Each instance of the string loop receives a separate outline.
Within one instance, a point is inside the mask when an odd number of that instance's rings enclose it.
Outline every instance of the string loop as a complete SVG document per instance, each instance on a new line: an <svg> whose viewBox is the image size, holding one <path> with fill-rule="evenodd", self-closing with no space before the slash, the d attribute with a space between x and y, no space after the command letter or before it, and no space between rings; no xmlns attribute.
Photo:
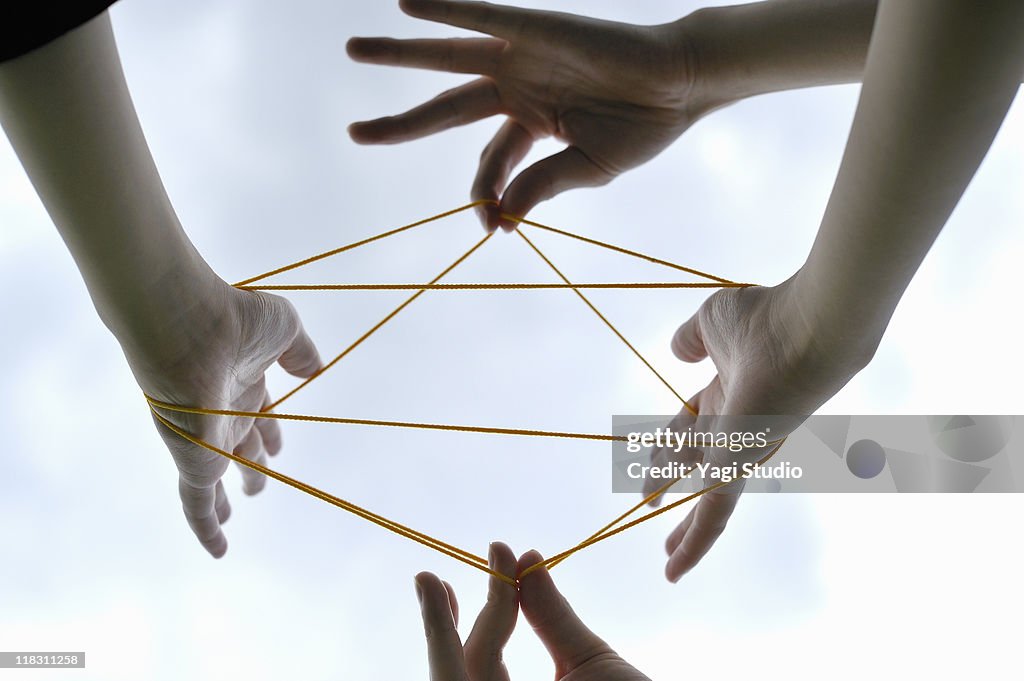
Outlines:
<svg viewBox="0 0 1024 681"><path fill-rule="evenodd" d="M344 424L525 436L581 439L599 441L624 441L626 437L614 435L500 427L443 424L274 413L274 409L326 372L428 290L568 289L573 291L694 416L697 412L584 294L581 289L734 288L754 286L733 281L638 252L504 213L503 218L660 265L710 280L692 283L676 282L572 283L520 228L515 231L530 248L560 279L561 283L539 284L526 283L494 284L477 283L457 284L439 282L487 242L495 232L488 233L431 280L423 284L324 284L294 285L255 284L269 278L482 205L499 205L496 200L482 199L298 261L243 280L233 285L241 290L298 291L413 290L413 294L312 375L259 412L254 412L175 405L144 395L151 411L161 424L185 440L429 548L451 557L515 586L518 580L490 568L486 559L262 465L216 446L176 426L162 412ZM718 482L663 507L627 522L643 506L666 492L682 478L671 480L581 542L528 568L520 577L543 567L550 569L575 553L731 483ZM768 443L775 446L755 464L761 466L775 455L785 442L784 438Z"/></svg>

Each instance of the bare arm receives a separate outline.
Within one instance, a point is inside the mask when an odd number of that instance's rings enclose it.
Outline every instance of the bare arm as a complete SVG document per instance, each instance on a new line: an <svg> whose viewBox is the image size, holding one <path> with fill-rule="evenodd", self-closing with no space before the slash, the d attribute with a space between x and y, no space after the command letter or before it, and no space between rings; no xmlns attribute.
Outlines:
<svg viewBox="0 0 1024 681"><path fill-rule="evenodd" d="M130 336L176 333L162 324L162 305L173 305L175 300L193 300L196 290L217 291L218 278L194 248L178 222L148 148L124 79L109 20L105 13L49 45L0 66L0 122L81 271L101 317L116 335L128 343L142 341Z"/></svg>
<svg viewBox="0 0 1024 681"><path fill-rule="evenodd" d="M1024 4L1015 2L987 3L983 12L974 4L922 0L882 0L864 73L864 83L841 167L812 251L800 271L780 286L717 292L677 333L672 346L679 359L694 362L710 356L719 374L693 401L704 415L810 415L869 361L902 294L978 168L1015 96L1024 60ZM724 529L741 490L740 486L705 495L668 539L667 577L677 580L700 560ZM683 425L694 418L684 411L676 418ZM658 459L673 456L661 450Z"/></svg>
<svg viewBox="0 0 1024 681"><path fill-rule="evenodd" d="M222 281L196 251L177 219L144 138L122 71L108 16L104 13L51 43L0 65L0 122L78 266L101 318L116 336L143 391L157 399L177 404L256 411L267 401L263 372L277 360L291 373L306 376L319 367L319 358L293 309L284 299L238 291ZM188 443L161 426L161 432L179 469L179 491L187 521L208 552L219 557L227 548L221 526L230 511L220 478L227 467L225 460ZM280 450L280 434L273 423L166 415L210 442L256 461ZM243 467L246 492L256 493L265 481Z"/></svg>
<svg viewBox="0 0 1024 681"><path fill-rule="evenodd" d="M865 75L865 67L879 0L770 0L763 2L701 9L676 22L673 27L679 43L693 42L692 51L698 62L696 95L704 100L697 105L704 111L755 95L817 86L861 82Z"/></svg>
<svg viewBox="0 0 1024 681"><path fill-rule="evenodd" d="M707 100L700 105L707 110L758 94L825 85L859 82L862 78L878 4L877 0L775 0L771 1L701 9L674 23L680 42L692 40L699 65L697 72L700 85L698 89Z"/></svg>
<svg viewBox="0 0 1024 681"><path fill-rule="evenodd" d="M992 142L1017 91L1024 64L1024 4L1013 1L986 3L983 11L971 3L936 3L925 0L886 0L881 4L856 115L838 176L812 250L798 277L799 302L816 332L827 338L839 333L859 333L879 339L900 297L970 182Z"/></svg>
<svg viewBox="0 0 1024 681"><path fill-rule="evenodd" d="M411 16L490 34L491 38L411 40L354 37L347 47L352 58L370 63L481 75L403 113L353 124L349 130L356 142L376 144L404 142L496 115L504 115L507 120L481 155L477 176L470 193L473 199L500 199L500 207L479 208L485 227L513 229L514 222L500 218L502 212L523 216L537 204L570 189L601 185L654 157L703 116L720 107L753 95L820 85L859 82L863 76L878 0L781 0L703 9L668 24L642 27L555 12L524 9L486 3L437 0L400 0L400 7ZM566 144L564 150L513 174L536 140L554 135Z"/></svg>

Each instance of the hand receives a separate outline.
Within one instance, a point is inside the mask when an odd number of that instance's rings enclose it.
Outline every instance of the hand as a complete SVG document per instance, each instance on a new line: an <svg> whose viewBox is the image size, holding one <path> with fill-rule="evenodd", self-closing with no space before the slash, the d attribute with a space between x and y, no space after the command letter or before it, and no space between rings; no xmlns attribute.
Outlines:
<svg viewBox="0 0 1024 681"><path fill-rule="evenodd" d="M172 208L147 145L125 81L108 14L104 12L48 44L0 66L0 122L78 266L100 317L118 340L141 387L151 398L182 406L258 411L267 401L263 372L276 361L295 376L310 376L321 363L292 306L282 298L232 289L216 276L188 238ZM162 425L158 426L179 468L180 492L186 518L203 546L217 558L226 552L226 540L220 527L230 512L220 479L228 465L223 457L191 444ZM258 462L280 450L280 432L273 421L191 416L168 412L164 418L219 448ZM262 477L242 468L246 492L255 494L264 484Z"/></svg>
<svg viewBox="0 0 1024 681"><path fill-rule="evenodd" d="M564 598L557 590L546 568L522 577L518 595L514 587L494 577L490 578L487 602L478 617L464 647L457 634L458 604L450 584L427 572L416 575L417 594L420 600L428 649L431 681L508 681L509 676L502 660L502 652L514 629L520 603L527 619L551 655L556 669L556 681L650 681L622 659L580 621ZM520 574L543 558L535 551L528 552L517 561L509 548L500 542L491 545L490 568L507 575Z"/></svg>
<svg viewBox="0 0 1024 681"><path fill-rule="evenodd" d="M144 345L125 344L126 355L139 384L150 397L172 404L255 412L270 403L263 373L276 361L293 376L308 377L321 367L320 358L291 304L281 297L234 289L217 280L209 289L192 297L193 303L178 311L169 310L164 333ZM217 559L225 554L228 544L221 527L231 512L221 479L229 464L226 458L190 443L158 422L157 426L179 470L179 491L186 520L205 549ZM281 450L281 433L276 420L201 416L165 411L161 415L185 431L225 450L261 464ZM266 477L240 465L245 493L252 495L264 488Z"/></svg>
<svg viewBox="0 0 1024 681"><path fill-rule="evenodd" d="M479 615L464 647L461 642L457 631L459 611L455 593L451 585L428 572L417 574L415 579L417 595L420 603L427 645L431 681L508 681L509 676L502 660L502 653L515 627L518 611L518 595L515 587L495 577L490 577L487 601ZM491 545L489 562L492 569L506 575L515 574L516 560L510 548L504 544L496 542Z"/></svg>
<svg viewBox="0 0 1024 681"><path fill-rule="evenodd" d="M347 45L350 56L361 62L475 74L481 76L401 115L352 124L349 131L355 142L376 144L404 142L502 113L509 117L483 152L471 195L473 199L501 199L500 206L480 206L484 227L512 229L515 223L498 217L502 212L523 217L537 204L571 188L601 185L656 156L713 106L701 92L694 71L693 46L682 22L660 26L636 26L547 11L528 10L478 2L431 0L401 0L401 9L412 16L490 34L490 38L427 40L397 40L385 38L352 38ZM509 175L527 154L535 140L555 135L568 145L564 150L525 169L509 184Z"/></svg>
<svg viewBox="0 0 1024 681"><path fill-rule="evenodd" d="M547 569L538 569L520 578L520 604L524 615L550 654L555 665L555 681L649 681L649 679L624 660L582 622L556 587ZM530 551L523 555L518 562L517 575L544 559L537 551Z"/></svg>
<svg viewBox="0 0 1024 681"><path fill-rule="evenodd" d="M719 374L689 402L699 417L684 409L671 423L673 431L685 431L689 426L702 432L730 432L729 416L782 416L771 421L784 424L782 429L773 426L772 435L779 438L789 433L868 364L879 339L875 337L817 331L807 318L795 277L775 287L756 287L720 290L707 299L695 315L676 331L671 348L678 359L694 363L710 356ZM668 537L666 575L673 583L698 563L722 533L734 509L743 486L739 481L700 496L694 508ZM678 454L666 448L651 453L654 466L673 460L690 467L700 455L699 450L684 450ZM711 458L728 456L729 461L712 461L715 466L759 459L767 450L748 450L739 457L724 450L712 450ZM662 481L647 479L644 495L652 494Z"/></svg>

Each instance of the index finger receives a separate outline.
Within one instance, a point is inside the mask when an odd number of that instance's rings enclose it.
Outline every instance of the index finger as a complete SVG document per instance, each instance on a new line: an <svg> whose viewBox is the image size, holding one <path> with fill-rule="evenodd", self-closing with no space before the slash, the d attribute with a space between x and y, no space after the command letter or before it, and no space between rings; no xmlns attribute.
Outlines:
<svg viewBox="0 0 1024 681"><path fill-rule="evenodd" d="M681 447L678 452L667 448L653 448L650 457L650 463L652 467L660 467L670 462L678 462L688 469L695 463L703 458L703 451L694 447ZM697 417L694 412L699 414L701 410L701 400L708 388L708 386L692 396L687 403L690 407L685 407L668 423L667 428L678 433L683 433L697 424ZM654 493L657 489L665 484L665 480L660 478L646 477L643 484L642 495L646 497ZM652 499L649 503L651 507L657 507L661 501L661 495ZM718 381L717 375L710 385L715 385Z"/></svg>
<svg viewBox="0 0 1024 681"><path fill-rule="evenodd" d="M546 13L536 11L484 2L444 0L400 0L399 6L407 14L414 17L442 23L507 39L511 39L520 34L528 21Z"/></svg>
<svg viewBox="0 0 1024 681"><path fill-rule="evenodd" d="M465 645L465 656L467 668L472 671L472 679L500 678L500 669L502 662L502 652L514 630L518 612L518 593L515 587L493 576L489 580L487 600L476 621ZM508 546L495 541L490 548L489 564L491 569L508 576L515 575L517 564L516 556Z"/></svg>
<svg viewBox="0 0 1024 681"><path fill-rule="evenodd" d="M670 555L665 571L670 582L676 582L696 565L707 553L723 532L737 504L739 493L718 493L712 492L701 497L689 515L669 537L666 548Z"/></svg>
<svg viewBox="0 0 1024 681"><path fill-rule="evenodd" d="M462 644L456 629L455 620L448 591L443 582L434 573L422 572L415 577L417 593L420 603L428 654L431 681L461 681L467 679Z"/></svg>

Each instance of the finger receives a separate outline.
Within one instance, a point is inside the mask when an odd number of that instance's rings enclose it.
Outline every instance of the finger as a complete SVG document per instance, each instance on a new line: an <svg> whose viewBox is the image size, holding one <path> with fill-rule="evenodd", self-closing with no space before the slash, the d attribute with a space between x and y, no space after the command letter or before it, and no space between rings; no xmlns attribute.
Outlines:
<svg viewBox="0 0 1024 681"><path fill-rule="evenodd" d="M708 356L703 337L700 318L700 309L689 318L689 320L680 326L674 335L671 344L672 350L676 357L682 361L689 362L699 362Z"/></svg>
<svg viewBox="0 0 1024 681"><path fill-rule="evenodd" d="M675 543L666 566L666 577L672 582L676 582L703 558L722 533L738 502L739 495L734 493L720 494L712 492L702 496L690 515L670 537Z"/></svg>
<svg viewBox="0 0 1024 681"><path fill-rule="evenodd" d="M216 510L216 484L202 487L193 486L183 478L179 478L179 492L185 517L191 529L204 548L215 558L220 558L227 552L227 541L220 524Z"/></svg>
<svg viewBox="0 0 1024 681"><path fill-rule="evenodd" d="M231 512L231 507L223 486L222 480L218 480L215 489L215 511L219 523L224 524L230 518Z"/></svg>
<svg viewBox="0 0 1024 681"><path fill-rule="evenodd" d="M700 449L690 447L683 447L678 453L674 447L660 447L653 450L651 456L651 467L662 467L671 462L677 462L688 469L702 459L703 453ZM691 410L684 407L669 423L667 427L675 433L685 433L695 424L697 417ZM644 498L649 496L666 483L665 479L649 477L644 480L643 491ZM703 390L692 396L688 402L693 411L700 413L700 403ZM650 500L649 504L653 507L659 507L663 494Z"/></svg>
<svg viewBox="0 0 1024 681"><path fill-rule="evenodd" d="M253 322L260 331L263 341L256 349L262 357L265 352L268 362L276 361L289 373L297 377L306 378L316 373L323 365L316 347L305 330L297 311L290 301L282 297L263 292L252 292L255 318Z"/></svg>
<svg viewBox="0 0 1024 681"><path fill-rule="evenodd" d="M482 2L449 1L441 0L400 0L400 7L408 15L419 18L492 35L507 39L512 39L521 34L525 27L541 24L548 19L548 13Z"/></svg>
<svg viewBox="0 0 1024 681"><path fill-rule="evenodd" d="M518 611L518 594L515 587L493 576L489 580L487 600L477 619L465 645L465 657L467 670L472 679L496 679L498 670L502 665L502 651L509 640L515 627ZM517 563L515 555L507 545L496 541L490 546L489 564L491 569L508 576L515 575Z"/></svg>
<svg viewBox="0 0 1024 681"><path fill-rule="evenodd" d="M276 456L281 450L283 442L280 424L274 419L259 418L255 420L255 425L259 432L262 439L265 450L269 456ZM261 410L265 410L273 403L268 391L265 391L263 403Z"/></svg>
<svg viewBox="0 0 1024 681"><path fill-rule="evenodd" d="M506 41L489 38L400 40L388 38L356 38L349 39L347 46L347 54L356 61L375 64L470 74L491 75L496 72L499 59L507 45Z"/></svg>
<svg viewBox="0 0 1024 681"><path fill-rule="evenodd" d="M459 621L459 608L457 598L453 586L448 582L442 579L442 583L446 591L455 626L457 629Z"/></svg>
<svg viewBox="0 0 1024 681"><path fill-rule="evenodd" d="M556 669L556 678L562 678L578 666L596 655L612 652L608 645L588 628L576 615L567 601L556 588L547 569L541 568L520 578L520 603L525 616L553 659ZM536 551L529 551L520 558L517 566L519 573L542 560L542 556Z"/></svg>
<svg viewBox="0 0 1024 681"><path fill-rule="evenodd" d="M234 451L235 455L262 465L267 465L267 453L258 428L252 427ZM243 484L243 492L247 495L251 496L256 494L266 486L266 475L240 464L237 464L241 473Z"/></svg>
<svg viewBox="0 0 1024 681"><path fill-rule="evenodd" d="M318 350L298 319L293 307L292 312L295 316L297 327L297 331L289 346L278 359L280 366L291 375L302 378L308 378L321 369L322 363Z"/></svg>
<svg viewBox="0 0 1024 681"><path fill-rule="evenodd" d="M576 188L601 186L612 180L612 175L595 164L577 147L570 146L558 153L541 160L527 168L511 182L501 199L501 212L515 216L524 217L538 204L568 190Z"/></svg>
<svg viewBox="0 0 1024 681"><path fill-rule="evenodd" d="M684 433L689 429L699 430L699 421L709 405L716 404L721 394L720 378L716 375L707 386L690 398L688 402L689 408L684 407L668 425L674 431ZM660 448L652 454L652 465L664 465L670 462L677 462L688 469L704 458L705 452L699 448L684 446L679 452L666 448ZM654 492L664 482L649 477L645 482L644 491L645 496ZM657 506L660 502L661 497L657 497L651 501L651 506Z"/></svg>
<svg viewBox="0 0 1024 681"><path fill-rule="evenodd" d="M666 539L665 546L666 554L671 557L688 531L694 519L694 510L699 505L699 501L694 507L690 509L686 516L669 535Z"/></svg>
<svg viewBox="0 0 1024 681"><path fill-rule="evenodd" d="M442 93L433 99L402 114L381 118L371 121L353 123L349 128L350 135L355 142L362 144L394 144L416 139L483 119L501 112L500 98L492 80L481 78Z"/></svg>
<svg viewBox="0 0 1024 681"><path fill-rule="evenodd" d="M447 681L466 679L462 645L455 627L455 621L447 589L438 576L425 572L417 575L415 579L417 594L420 601L425 636L427 645L431 681Z"/></svg>
<svg viewBox="0 0 1024 681"><path fill-rule="evenodd" d="M501 127L482 153L476 177L471 190L471 197L474 201L486 199L497 200L505 188L512 170L520 163L532 147L534 141L533 137L526 129L510 117ZM515 228L515 223L500 217L501 211L497 205L484 204L476 208L486 229L491 231L500 226L508 230Z"/></svg>

